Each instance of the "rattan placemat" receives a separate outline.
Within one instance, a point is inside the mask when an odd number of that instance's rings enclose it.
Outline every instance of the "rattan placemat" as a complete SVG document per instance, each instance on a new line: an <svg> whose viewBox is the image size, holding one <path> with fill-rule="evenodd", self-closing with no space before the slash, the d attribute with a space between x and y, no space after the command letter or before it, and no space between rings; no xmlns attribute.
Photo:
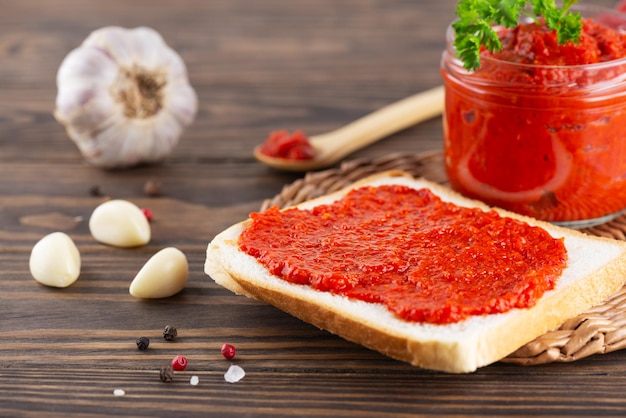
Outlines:
<svg viewBox="0 0 626 418"><path fill-rule="evenodd" d="M568 321L558 328L530 342L503 360L505 362L529 365L557 362L571 362L595 354L606 353L626 347L626 286L602 304ZM439 150L420 154L393 154L371 160L362 159L345 161L337 168L308 173L302 178L284 187L278 195L263 202L262 211L271 206L287 207L340 189L369 175L389 170L403 170L414 176L445 184L447 180L443 166L443 156ZM583 230L587 233L626 241L626 214L615 220L600 226Z"/></svg>

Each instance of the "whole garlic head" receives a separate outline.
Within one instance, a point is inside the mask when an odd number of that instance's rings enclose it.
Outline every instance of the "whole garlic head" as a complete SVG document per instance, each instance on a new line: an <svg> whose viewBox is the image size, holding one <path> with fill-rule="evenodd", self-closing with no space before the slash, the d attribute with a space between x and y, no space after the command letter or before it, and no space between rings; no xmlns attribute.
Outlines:
<svg viewBox="0 0 626 418"><path fill-rule="evenodd" d="M93 165L104 168L119 168L132 166L141 163L153 163L163 160L176 145L185 127L193 123L197 110L197 95L188 81L186 67L180 56L166 44L161 36L153 29L142 27L131 29L116 27L105 27L91 33L78 48L70 52L63 61L57 73L57 89L55 118L66 127L69 136L75 142L84 158Z"/></svg>

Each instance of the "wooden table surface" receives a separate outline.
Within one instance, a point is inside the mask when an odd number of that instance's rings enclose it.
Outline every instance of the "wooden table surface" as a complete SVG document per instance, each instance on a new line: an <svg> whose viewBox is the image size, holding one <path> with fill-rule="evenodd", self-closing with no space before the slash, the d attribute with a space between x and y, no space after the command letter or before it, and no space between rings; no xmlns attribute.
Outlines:
<svg viewBox="0 0 626 418"><path fill-rule="evenodd" d="M407 416L420 413L435 415L615 415L626 412L626 352L593 356L577 362L527 367L498 363L464 376L422 370L388 358L314 328L270 306L234 295L214 284L203 272L206 245L217 232L242 219L303 174L275 172L253 160L252 149L274 129L300 129L312 135L336 128L387 104L441 83L438 67L446 26L454 15L455 0L251 0L105 1L62 0L54 1L0 1L0 372L0 416L80 416L121 415L146 416ZM106 172L88 165L52 115L56 92L55 76L62 59L93 30L106 25L154 27L184 59L200 101L198 116L164 164ZM93 241L86 224L92 211L104 199L89 192L97 186L104 197L127 199L154 212L153 238L146 247L119 250ZM41 237L56 230L70 234L81 251L83 267L79 280L67 289L53 289L38 284L28 272L30 249ZM129 295L128 287L135 274L152 254L166 246L176 246L188 256L190 272L187 288L172 298L144 302ZM436 118L396 134L349 157L374 159L395 152L417 152L441 149L441 118ZM159 368L179 353L188 357L189 368L168 385L159 381ZM239 383L226 383L223 374L232 362L244 368L246 375ZM153 177L162 182L162 196L148 197L143 185ZM220 355L220 346L227 341L238 348L237 358L229 362ZM180 334L174 342L163 341L162 330L167 323L176 326ZM142 335L151 338L150 350L138 351L134 340ZM188 382L193 374L200 378L197 387ZM123 389L126 396L114 396L114 389Z"/></svg>

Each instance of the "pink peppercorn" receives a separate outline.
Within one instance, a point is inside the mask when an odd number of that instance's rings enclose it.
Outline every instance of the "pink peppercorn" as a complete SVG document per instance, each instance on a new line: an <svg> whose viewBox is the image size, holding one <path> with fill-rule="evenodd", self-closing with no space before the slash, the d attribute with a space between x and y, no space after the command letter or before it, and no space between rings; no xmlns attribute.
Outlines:
<svg viewBox="0 0 626 418"><path fill-rule="evenodd" d="M143 208L142 211L144 215L148 221L149 222L151 222L153 218L153 215L151 210L147 208Z"/></svg>
<svg viewBox="0 0 626 418"><path fill-rule="evenodd" d="M178 371L182 371L186 369L188 363L187 358L181 355L177 355L172 361L171 364L173 370Z"/></svg>
<svg viewBox="0 0 626 418"><path fill-rule="evenodd" d="M221 347L221 352L223 356L227 359L231 359L235 357L236 353L236 349L233 345L226 343Z"/></svg>

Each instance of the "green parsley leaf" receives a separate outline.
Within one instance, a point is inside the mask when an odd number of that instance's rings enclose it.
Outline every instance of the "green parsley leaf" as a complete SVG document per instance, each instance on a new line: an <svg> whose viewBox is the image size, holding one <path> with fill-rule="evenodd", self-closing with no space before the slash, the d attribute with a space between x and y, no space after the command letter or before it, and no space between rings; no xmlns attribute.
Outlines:
<svg viewBox="0 0 626 418"><path fill-rule="evenodd" d="M481 46L492 52L497 52L503 47L493 27L499 25L509 28L516 26L521 15L527 15L535 19L543 17L548 27L557 32L557 39L560 44L579 41L582 29L582 20L580 14L569 11L570 7L579 0L564 0L560 9L553 0L460 0L457 6L456 11L458 18L452 25L455 32L454 46L460 59L468 70L477 70L480 66L480 56Z"/></svg>

